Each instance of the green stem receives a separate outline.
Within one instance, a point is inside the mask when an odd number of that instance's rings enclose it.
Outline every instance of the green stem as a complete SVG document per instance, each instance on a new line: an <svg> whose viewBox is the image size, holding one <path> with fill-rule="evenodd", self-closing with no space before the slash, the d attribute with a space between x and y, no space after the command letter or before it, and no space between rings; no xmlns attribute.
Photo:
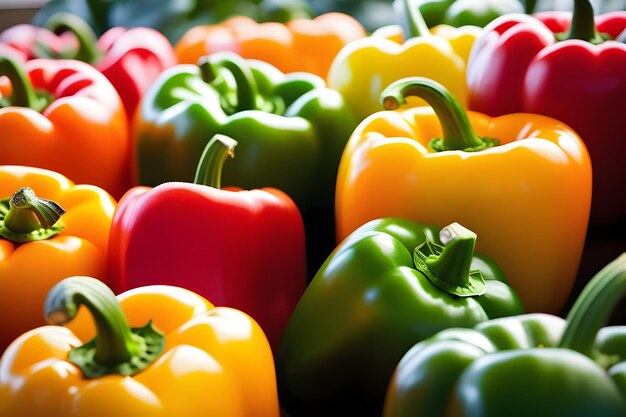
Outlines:
<svg viewBox="0 0 626 417"><path fill-rule="evenodd" d="M221 176L225 160L229 157L234 157L234 149L238 142L226 135L215 134L206 146L202 154L195 176L194 183L209 186L217 189L221 189Z"/></svg>
<svg viewBox="0 0 626 417"><path fill-rule="evenodd" d="M534 13L536 6L537 0L527 0L523 1L525 12L526 14L530 14Z"/></svg>
<svg viewBox="0 0 626 417"><path fill-rule="evenodd" d="M21 66L14 59L4 56L0 56L0 76L5 76L10 80L12 91L10 101L3 106L13 106L26 107L38 111L42 110L41 107L40 101L35 92L28 76L23 70Z"/></svg>
<svg viewBox="0 0 626 417"><path fill-rule="evenodd" d="M13 241L22 243L37 240L43 240L55 235L64 229L62 226L54 226L65 212L56 202L37 197L30 188L26 187L16 191L11 198L0 201L0 236Z"/></svg>
<svg viewBox="0 0 626 417"><path fill-rule="evenodd" d="M443 139L434 139L430 145L435 151L455 150L472 151L482 150L497 144L496 140L488 138L481 138L475 133L463 108L444 86L430 79L422 77L410 77L396 81L388 86L381 94L381 99L383 107L388 110L394 110L405 104L408 96L416 96L425 100L434 110L441 123L443 134Z"/></svg>
<svg viewBox="0 0 626 417"><path fill-rule="evenodd" d="M577 351L587 356L592 356L595 338L598 332L608 321L614 308L626 293L626 253L624 253L615 260L599 271L585 287L567 316L567 325L559 346L565 348Z"/></svg>
<svg viewBox="0 0 626 417"><path fill-rule="evenodd" d="M593 8L589 0L574 0L574 8L571 22L569 30L558 40L574 39L578 39L594 43L602 43L604 40L596 30L595 25Z"/></svg>
<svg viewBox="0 0 626 417"><path fill-rule="evenodd" d="M404 10L400 14L400 24L406 36L405 40L411 38L432 35L420 11L418 2L415 0L403 0L401 6Z"/></svg>
<svg viewBox="0 0 626 417"><path fill-rule="evenodd" d="M245 110L258 110L260 107L260 98L256 81L253 74L245 60L233 52L223 51L202 58L199 63L201 74L204 81L208 83L212 83L219 79L221 70L225 70L231 75L234 80L236 89L236 100L231 111L235 113Z"/></svg>
<svg viewBox="0 0 626 417"><path fill-rule="evenodd" d="M76 38L78 42L78 49L73 57L75 59L92 64L96 62L101 54L97 47L97 38L91 27L81 18L73 14L65 12L57 12L50 17L46 23L46 27L51 31L58 34L68 31L72 33Z"/></svg>
<svg viewBox="0 0 626 417"><path fill-rule="evenodd" d="M85 306L91 314L95 322L97 333L93 340L70 351L68 360L80 367L87 378L93 378L107 374L133 375L146 367L162 352L165 337L148 323L147 327L136 329L130 328L120 305L112 291L102 282L96 279L87 277L71 277L60 281L49 291L45 303L45 316L48 323L61 325L71 321L76 315L81 305Z"/></svg>
<svg viewBox="0 0 626 417"><path fill-rule="evenodd" d="M484 280L479 272L469 270L473 259L476 239L476 234L457 223L453 223L441 230L440 237L445 246L442 247L433 242L428 242L417 247L414 253L414 259L416 268L425 274L438 287L451 294L459 296L471 296L483 294L485 290Z"/></svg>

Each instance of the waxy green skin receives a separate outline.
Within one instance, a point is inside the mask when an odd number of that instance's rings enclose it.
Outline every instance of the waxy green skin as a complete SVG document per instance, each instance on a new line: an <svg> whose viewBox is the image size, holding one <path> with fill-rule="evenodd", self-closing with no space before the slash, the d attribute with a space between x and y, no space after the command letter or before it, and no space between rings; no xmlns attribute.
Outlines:
<svg viewBox="0 0 626 417"><path fill-rule="evenodd" d="M456 27L467 25L483 27L496 18L502 15L510 13L523 13L524 9L518 0L417 0L416 2L419 6L420 11L428 27L433 27L440 24L444 24Z"/></svg>
<svg viewBox="0 0 626 417"><path fill-rule="evenodd" d="M237 157L224 167L222 182L225 186L234 185L247 189L275 186L291 196L303 212L320 209L333 210L336 173L343 148L357 122L337 91L325 88L323 80L311 74L299 73L285 75L270 65L257 61L248 61L259 89L261 107L277 103L285 109L277 114L262 110L242 110L229 115L222 106L220 96L235 96L236 88L231 80L209 84L201 78L199 67L192 65L179 65L162 74L144 98L134 135L139 184L153 186L169 181L192 182L199 158L209 139L216 134L224 134L238 141Z"/></svg>
<svg viewBox="0 0 626 417"><path fill-rule="evenodd" d="M461 417L531 416L540 417L616 417L626 415L626 326L601 327L609 318L613 309L626 292L626 253L597 274L584 289L566 319L541 313L502 318L480 323L473 329L452 328L443 331L411 348L400 362L389 385L383 417Z"/></svg>
<svg viewBox="0 0 626 417"><path fill-rule="evenodd" d="M469 327L491 318L522 313L522 307L516 295L505 283L501 271L489 258L475 254L471 269L480 269L487 284L486 294L480 296L463 298L451 295L434 286L413 264L413 249L428 239L438 242L439 228L415 224L404 219L387 218L372 221L358 229L343 242L327 260L310 284L293 314L282 339L277 362L277 373L281 400L288 412L294 415L339 415L380 416L388 382L398 362L409 348L439 331L452 326Z"/></svg>

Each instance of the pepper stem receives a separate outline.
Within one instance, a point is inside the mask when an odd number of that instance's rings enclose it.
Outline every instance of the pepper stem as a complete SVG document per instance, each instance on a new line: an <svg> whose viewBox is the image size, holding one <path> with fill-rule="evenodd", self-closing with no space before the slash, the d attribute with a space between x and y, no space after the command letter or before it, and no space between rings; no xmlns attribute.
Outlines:
<svg viewBox="0 0 626 417"><path fill-rule="evenodd" d="M64 228L61 226L54 226L65 212L63 208L53 201L40 198L35 195L31 188L25 187L16 191L10 199L5 199L0 201L0 236L15 242L22 243L37 240L41 240L46 239L59 233Z"/></svg>
<svg viewBox="0 0 626 417"><path fill-rule="evenodd" d="M81 18L73 14L65 12L56 12L46 21L46 28L57 34L67 31L71 32L76 38L78 42L78 49L72 59L78 60L92 64L100 57L100 52L97 47L97 38L91 27Z"/></svg>
<svg viewBox="0 0 626 417"><path fill-rule="evenodd" d="M499 141L489 138L481 138L475 133L463 108L444 86L430 79L422 77L410 77L396 81L388 86L381 94L381 100L383 107L387 110L394 110L405 104L408 96L416 96L425 100L434 110L441 123L444 139L432 139L430 146L435 151L457 150L470 151L478 151L496 145Z"/></svg>
<svg viewBox="0 0 626 417"><path fill-rule="evenodd" d="M5 99L0 102L0 108L4 107L13 106L25 107L30 108L36 111L41 111L45 107L46 103L37 97L29 78L20 65L13 59L6 56L0 56L0 76L6 76L9 80L11 84L12 92L10 99Z"/></svg>
<svg viewBox="0 0 626 417"><path fill-rule="evenodd" d="M253 74L245 60L235 53L227 51L223 51L200 58L199 65L203 80L208 83L215 83L220 79L222 71L227 71L232 77L234 81L236 90L236 96L235 103L228 103L226 110L229 113L236 113L245 110L257 110L261 108L260 98L256 81Z"/></svg>
<svg viewBox="0 0 626 417"><path fill-rule="evenodd" d="M415 0L403 0L399 5L399 10L396 10L400 17L400 25L405 35L405 40L411 38L432 35L420 11L418 2Z"/></svg>
<svg viewBox="0 0 626 417"><path fill-rule="evenodd" d="M429 240L414 250L414 261L416 268L426 275L432 283L448 293L462 297L480 295L485 292L485 282L479 271L469 271L473 258L477 235L456 222L440 230L440 239L445 246L439 245Z"/></svg>
<svg viewBox="0 0 626 417"><path fill-rule="evenodd" d="M162 351L165 343L165 337L149 323L143 328L130 328L119 303L111 290L102 282L94 278L86 277L70 277L59 282L48 293L45 303L45 318L51 324L65 324L75 317L81 305L85 306L93 316L98 334L89 342L70 351L68 360L80 367L86 378L94 378L108 374L132 375L142 370L158 357Z"/></svg>
<svg viewBox="0 0 626 417"><path fill-rule="evenodd" d="M626 294L626 253L624 253L615 260L599 271L585 287L567 316L567 324L559 346L565 348L577 351L587 356L592 356L595 338L598 332L608 321L612 312L617 304Z"/></svg>
<svg viewBox="0 0 626 417"><path fill-rule="evenodd" d="M590 42L594 44L602 43L605 39L598 33L595 27L594 14L593 8L589 0L574 0L574 7L570 27L568 31L556 39L561 40L578 39Z"/></svg>
<svg viewBox="0 0 626 417"><path fill-rule="evenodd" d="M221 188L221 176L224 163L228 157L234 157L234 149L239 142L225 135L215 134L207 144L202 154L195 176L194 183L209 186L217 189Z"/></svg>

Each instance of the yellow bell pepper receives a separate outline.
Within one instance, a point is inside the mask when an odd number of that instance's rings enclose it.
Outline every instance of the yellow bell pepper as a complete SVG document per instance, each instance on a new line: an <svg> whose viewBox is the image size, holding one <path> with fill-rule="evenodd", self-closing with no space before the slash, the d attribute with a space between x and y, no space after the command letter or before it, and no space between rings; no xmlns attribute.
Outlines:
<svg viewBox="0 0 626 417"><path fill-rule="evenodd" d="M441 225L460 222L481 236L476 249L490 255L502 268L509 283L519 295L527 311L559 313L573 286L585 239L591 199L591 164L587 150L578 135L562 123L549 117L527 114L514 114L493 118L474 112L465 112L444 87L434 81L416 77L398 81L383 92L384 106L395 110L408 96L418 95L432 106L380 112L363 121L351 136L340 163L336 194L337 233L340 241L369 220L385 217L400 217L423 223Z"/></svg>
<svg viewBox="0 0 626 417"><path fill-rule="evenodd" d="M11 344L0 361L0 416L93 417L185 416L278 417L279 413L274 363L268 341L259 326L248 316L238 310L222 307L216 308L199 295L179 287L159 286L140 287L122 294L116 298L106 285L96 279L85 277L72 277L62 281L49 292L45 305L45 313L49 323L62 324L73 319L80 306L84 307L68 327L44 326L24 334ZM97 330L90 323L89 316L93 317Z"/></svg>
<svg viewBox="0 0 626 417"><path fill-rule="evenodd" d="M116 205L114 200L102 189L89 185L76 185L60 174L42 169L17 166L0 166L0 251L0 317L5 317L0 328L0 353L8 344L25 331L45 324L41 314L41 306L49 289L56 283L69 276L88 274L103 280L107 278L106 265L109 230ZM9 201L12 196L23 200L27 199L31 202L20 209Z"/></svg>
<svg viewBox="0 0 626 417"><path fill-rule="evenodd" d="M457 28L445 25L441 25L429 30L417 10L409 14L410 38L403 43L402 29L398 26L388 26L375 31L371 37L356 40L346 45L339 53L332 63L327 79L329 87L339 91L361 120L380 110L379 97L384 88L396 80L411 76L423 76L437 81L450 90L465 107L468 97L465 77L467 63L472 45L481 32L481 28L473 26ZM409 100L410 105L426 105L423 101L412 96Z"/></svg>

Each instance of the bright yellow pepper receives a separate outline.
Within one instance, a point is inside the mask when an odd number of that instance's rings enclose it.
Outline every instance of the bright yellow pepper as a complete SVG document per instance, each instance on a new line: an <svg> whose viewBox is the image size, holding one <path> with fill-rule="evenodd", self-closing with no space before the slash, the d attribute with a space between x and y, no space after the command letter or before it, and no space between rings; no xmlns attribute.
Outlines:
<svg viewBox="0 0 626 417"><path fill-rule="evenodd" d="M0 361L0 416L93 417L185 416L278 417L279 413L274 363L268 341L259 326L248 316L240 311L224 307L217 308L195 293L178 287L162 286L141 287L124 293L117 297L101 281L86 277L72 277L62 281L49 292L45 305L45 313L49 323L62 324L73 319L80 306L84 307L68 327L44 326L24 334L10 345ZM90 314L97 327L96 333L90 321Z"/></svg>
<svg viewBox="0 0 626 417"><path fill-rule="evenodd" d="M107 280L106 265L109 230L116 205L114 200L102 189L89 185L76 185L60 174L42 169L17 166L0 166L0 258L0 316L5 318L0 326L0 353L12 341L25 331L45 324L41 314L41 306L49 289L63 278L74 275L88 275ZM17 194L23 198L34 199L34 205L28 205L21 209L12 208L9 217L10 197L25 187L31 188L35 196L24 190ZM58 223L43 226L49 235L42 234L42 224L34 213L39 213L44 222ZM55 201L42 201L38 197Z"/></svg>
<svg viewBox="0 0 626 417"><path fill-rule="evenodd" d="M379 29L370 37L357 40L346 45L339 53L332 63L327 79L329 87L339 91L361 120L380 110L379 97L384 88L396 80L411 76L421 76L430 78L442 84L451 91L464 106L467 104L466 66L472 46L482 29L471 25L457 28L441 24L430 31L418 13L409 14L411 31L409 39L402 43L402 29L398 26L390 26ZM423 101L417 98L409 98L410 105L426 105Z"/></svg>
<svg viewBox="0 0 626 417"><path fill-rule="evenodd" d="M591 189L591 164L587 150L577 134L562 123L547 117L521 113L492 118L479 113L465 111L440 84L422 78L409 78L395 83L383 92L385 108L395 109L410 95L420 95L432 106L380 112L362 122L350 138L340 164L336 193L337 232L339 241L369 220L385 217L401 217L422 223L441 225L460 222L481 236L476 249L490 255L502 268L509 283L519 295L527 311L558 313L569 295L575 279L584 243L590 207Z"/></svg>

